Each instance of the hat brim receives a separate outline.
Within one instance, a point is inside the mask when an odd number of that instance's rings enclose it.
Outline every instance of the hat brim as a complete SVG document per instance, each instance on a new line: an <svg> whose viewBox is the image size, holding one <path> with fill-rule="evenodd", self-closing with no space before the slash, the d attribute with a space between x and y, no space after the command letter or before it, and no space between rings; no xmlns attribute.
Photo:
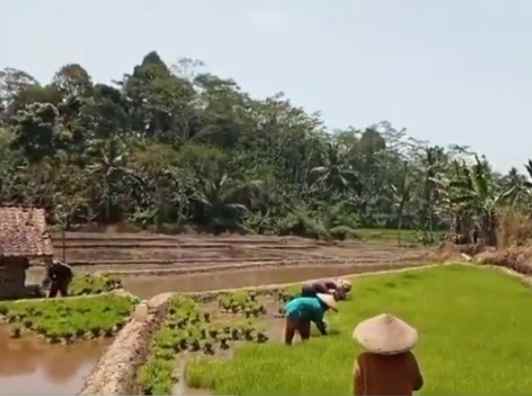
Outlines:
<svg viewBox="0 0 532 396"><path fill-rule="evenodd" d="M318 293L317 292L316 297L325 304L331 309L335 311L338 311L336 301L332 295L330 294Z"/></svg>
<svg viewBox="0 0 532 396"><path fill-rule="evenodd" d="M366 350L373 353L389 355L403 353L410 350L416 345L418 338L417 330L412 327L405 322L391 315L383 314L362 322L356 326L353 332L353 338Z"/></svg>

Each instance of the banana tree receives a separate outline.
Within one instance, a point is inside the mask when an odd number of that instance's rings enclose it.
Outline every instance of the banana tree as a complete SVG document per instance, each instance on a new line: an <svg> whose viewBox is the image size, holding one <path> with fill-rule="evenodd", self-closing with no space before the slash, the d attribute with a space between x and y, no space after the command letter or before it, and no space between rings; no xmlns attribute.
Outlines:
<svg viewBox="0 0 532 396"><path fill-rule="evenodd" d="M93 142L90 150L93 154L92 164L88 166L89 173L100 183L101 189L98 193L100 204L104 209L104 220L109 222L112 218L112 209L117 206L118 196L126 190L125 185L128 178L135 178L134 172L128 167L127 153L128 154L126 145L116 137L112 137L111 139Z"/></svg>
<svg viewBox="0 0 532 396"><path fill-rule="evenodd" d="M470 167L462 163L454 162L454 173L448 180L439 180L440 191L444 197L453 220L452 229L460 242L475 242L477 233L489 246L497 246L497 236L496 232L497 224L496 208L513 193L513 188L500 192L486 163L475 157L475 164Z"/></svg>

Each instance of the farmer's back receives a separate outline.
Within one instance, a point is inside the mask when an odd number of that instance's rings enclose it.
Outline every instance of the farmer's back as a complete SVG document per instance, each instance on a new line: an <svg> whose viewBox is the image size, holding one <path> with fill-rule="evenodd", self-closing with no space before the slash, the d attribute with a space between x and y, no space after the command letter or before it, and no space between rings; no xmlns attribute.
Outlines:
<svg viewBox="0 0 532 396"><path fill-rule="evenodd" d="M420 389L424 383L416 360L414 356L411 352L407 352L395 355L383 355L367 352L359 355L355 364L358 364L358 373L355 372L355 395L359 396L408 396L412 395L413 391Z"/></svg>

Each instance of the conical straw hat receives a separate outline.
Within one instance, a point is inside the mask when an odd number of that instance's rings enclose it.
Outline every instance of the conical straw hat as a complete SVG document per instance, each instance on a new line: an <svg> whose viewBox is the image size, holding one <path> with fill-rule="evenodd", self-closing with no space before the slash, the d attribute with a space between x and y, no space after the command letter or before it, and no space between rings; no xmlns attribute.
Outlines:
<svg viewBox="0 0 532 396"><path fill-rule="evenodd" d="M336 301L333 296L329 294L317 293L316 296L319 299L324 303L330 308L336 311L337 311L337 306Z"/></svg>
<svg viewBox="0 0 532 396"><path fill-rule="evenodd" d="M390 314L382 314L366 320L358 324L355 328L353 334L353 338L357 341L369 352L381 354L396 354L408 351L414 347L418 338L417 330L412 327L405 322Z"/></svg>
<svg viewBox="0 0 532 396"><path fill-rule="evenodd" d="M350 291L352 287L352 285L350 281L345 279L340 279L342 278L338 279L337 284L341 287L348 291Z"/></svg>

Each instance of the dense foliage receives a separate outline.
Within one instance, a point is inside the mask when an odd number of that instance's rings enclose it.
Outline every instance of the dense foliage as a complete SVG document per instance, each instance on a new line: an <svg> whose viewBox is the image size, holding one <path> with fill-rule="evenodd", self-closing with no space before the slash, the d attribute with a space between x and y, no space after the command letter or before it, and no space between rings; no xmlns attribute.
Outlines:
<svg viewBox="0 0 532 396"><path fill-rule="evenodd" d="M450 227L463 239L482 237L494 243L495 209L503 201L527 208L529 199L527 178L514 170L504 178L494 174L484 158L478 158L459 147L441 148L413 139L384 121L363 129L327 130L318 114L308 114L280 94L264 99L251 98L233 81L202 72L202 63L185 58L170 68L153 52L113 86L93 82L88 72L78 64L64 65L47 85L42 85L26 72L10 68L0 71L0 205L33 205L47 208L52 220L67 228L89 222L106 223L123 222L139 225L179 229L186 225L215 232L224 230L343 238L351 236L353 228L379 226L419 229L429 241L434 230Z"/></svg>

